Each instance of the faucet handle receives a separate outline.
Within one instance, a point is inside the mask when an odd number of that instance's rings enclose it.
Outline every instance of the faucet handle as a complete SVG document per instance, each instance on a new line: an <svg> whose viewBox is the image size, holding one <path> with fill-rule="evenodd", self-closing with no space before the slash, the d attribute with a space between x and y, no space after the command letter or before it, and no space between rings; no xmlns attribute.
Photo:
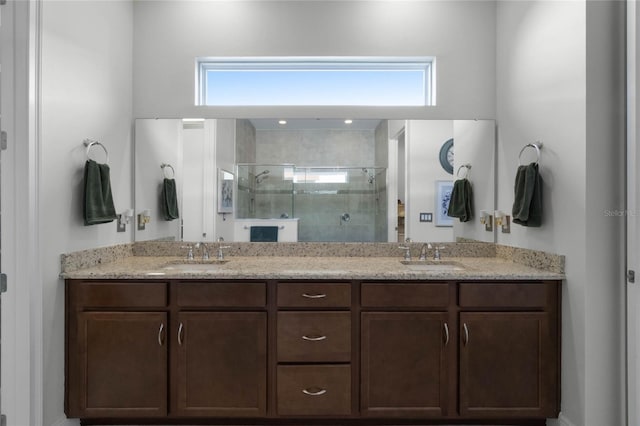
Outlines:
<svg viewBox="0 0 640 426"><path fill-rule="evenodd" d="M187 260L192 260L194 259L193 252L193 246L191 245L187 245L185 246L181 246L181 248L186 249L188 249L187 256Z"/></svg>
<svg viewBox="0 0 640 426"><path fill-rule="evenodd" d="M223 249L226 249L231 247L229 246L224 246L220 245L218 248L218 252L217 257L218 260L224 260L224 254Z"/></svg>
<svg viewBox="0 0 640 426"><path fill-rule="evenodd" d="M405 250L404 257L403 255L404 260L409 261L411 260L411 257L410 246L400 246L397 248L404 250Z"/></svg>

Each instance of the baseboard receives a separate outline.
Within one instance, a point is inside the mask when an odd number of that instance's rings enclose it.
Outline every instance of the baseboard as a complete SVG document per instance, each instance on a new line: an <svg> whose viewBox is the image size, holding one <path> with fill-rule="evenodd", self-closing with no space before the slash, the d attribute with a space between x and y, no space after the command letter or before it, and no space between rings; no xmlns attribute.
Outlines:
<svg viewBox="0 0 640 426"><path fill-rule="evenodd" d="M558 417L556 425L559 426L576 426L561 413L560 413L559 417ZM546 425L551 426L548 421Z"/></svg>
<svg viewBox="0 0 640 426"><path fill-rule="evenodd" d="M53 424L50 426L79 426L80 424L79 420L77 419L69 419L65 417L62 417Z"/></svg>

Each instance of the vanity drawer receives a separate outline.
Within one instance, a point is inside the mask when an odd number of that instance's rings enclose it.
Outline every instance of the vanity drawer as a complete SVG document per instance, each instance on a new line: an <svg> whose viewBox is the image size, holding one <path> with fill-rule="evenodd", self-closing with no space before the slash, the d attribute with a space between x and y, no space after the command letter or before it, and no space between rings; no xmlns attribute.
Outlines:
<svg viewBox="0 0 640 426"><path fill-rule="evenodd" d="M266 283L260 282L255 283L249 282L231 282L197 281L189 282L181 281L176 284L177 302L180 307L264 307L266 304Z"/></svg>
<svg viewBox="0 0 640 426"><path fill-rule="evenodd" d="M446 309L449 304L449 284L443 283L363 283L361 289L361 304L363 307L382 308L439 308Z"/></svg>
<svg viewBox="0 0 640 426"><path fill-rule="evenodd" d="M306 307L343 307L347 308L351 306L351 283L305 283L289 282L287 283L278 283L277 288L277 299L278 307L297 307L301 308Z"/></svg>
<svg viewBox="0 0 640 426"><path fill-rule="evenodd" d="M547 287L542 283L531 283L506 282L502 283L459 283L459 306L466 308L544 308L547 304Z"/></svg>
<svg viewBox="0 0 640 426"><path fill-rule="evenodd" d="M168 303L168 284L163 282L118 282L95 281L81 283L75 287L75 291L78 305L85 307L143 308L150 307L166 307Z"/></svg>
<svg viewBox="0 0 640 426"><path fill-rule="evenodd" d="M351 370L349 365L312 365L310 366L278 366L277 375L277 411L279 415L351 415Z"/></svg>
<svg viewBox="0 0 640 426"><path fill-rule="evenodd" d="M277 349L279 362L349 362L351 358L351 312L279 312L277 316Z"/></svg>

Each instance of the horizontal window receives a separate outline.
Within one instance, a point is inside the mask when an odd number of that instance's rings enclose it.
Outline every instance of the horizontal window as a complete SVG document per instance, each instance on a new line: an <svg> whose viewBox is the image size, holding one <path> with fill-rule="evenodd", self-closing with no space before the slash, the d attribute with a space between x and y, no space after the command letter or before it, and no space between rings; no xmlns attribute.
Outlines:
<svg viewBox="0 0 640 426"><path fill-rule="evenodd" d="M199 85L198 104L213 106L420 106L431 105L432 59L362 59L352 58L339 60L318 58L265 60L228 59L199 59L198 64Z"/></svg>

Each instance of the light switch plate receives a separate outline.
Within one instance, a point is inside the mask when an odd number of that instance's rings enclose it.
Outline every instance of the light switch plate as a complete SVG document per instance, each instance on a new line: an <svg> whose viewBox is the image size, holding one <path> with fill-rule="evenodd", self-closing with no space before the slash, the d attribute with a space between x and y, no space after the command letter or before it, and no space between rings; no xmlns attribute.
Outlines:
<svg viewBox="0 0 640 426"><path fill-rule="evenodd" d="M126 230L126 223L122 220L122 216L123 215L119 214L117 216L117 223L116 221L117 227L117 232L125 232Z"/></svg>
<svg viewBox="0 0 640 426"><path fill-rule="evenodd" d="M433 220L433 215L434 214L430 213L421 212L419 217L419 221L422 222L432 222Z"/></svg>

